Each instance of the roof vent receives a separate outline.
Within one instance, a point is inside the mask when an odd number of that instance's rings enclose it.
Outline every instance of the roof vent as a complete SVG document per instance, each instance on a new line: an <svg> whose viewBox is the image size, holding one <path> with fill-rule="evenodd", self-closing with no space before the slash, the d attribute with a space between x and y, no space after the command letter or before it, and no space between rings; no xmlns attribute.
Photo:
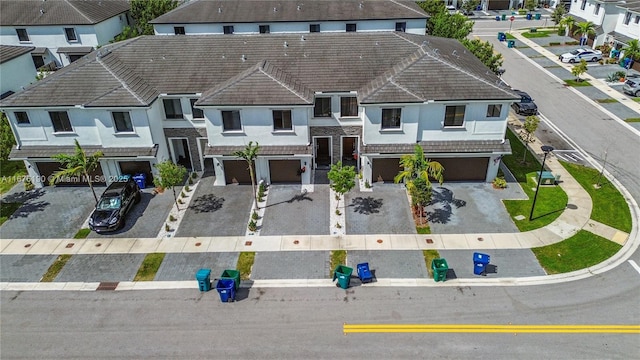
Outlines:
<svg viewBox="0 0 640 360"><path fill-rule="evenodd" d="M454 49L451 55L453 56L457 56L457 50Z"/></svg>
<svg viewBox="0 0 640 360"><path fill-rule="evenodd" d="M307 40L306 39L304 35L302 35L300 40L303 41Z"/></svg>
<svg viewBox="0 0 640 360"><path fill-rule="evenodd" d="M223 59L225 59L226 58L224 54L220 57Z"/></svg>
<svg viewBox="0 0 640 360"><path fill-rule="evenodd" d="M375 43L376 46L379 46L379 42L377 40Z"/></svg>
<svg viewBox="0 0 640 360"><path fill-rule="evenodd" d="M277 12L277 10L278 12L277 7L273 7L273 12Z"/></svg>
<svg viewBox="0 0 640 360"><path fill-rule="evenodd" d="M43 15L45 13L44 9L40 9L40 14Z"/></svg>
<svg viewBox="0 0 640 360"><path fill-rule="evenodd" d="M283 45L285 48L288 47L288 43L286 40Z"/></svg>
<svg viewBox="0 0 640 360"><path fill-rule="evenodd" d="M359 4L359 8L361 8L361 10L364 6L362 2Z"/></svg>
<svg viewBox="0 0 640 360"><path fill-rule="evenodd" d="M298 12L299 11L301 10L301 6L299 4L297 7Z"/></svg>
<svg viewBox="0 0 640 360"><path fill-rule="evenodd" d="M218 13L221 13L222 11L221 7L218 8Z"/></svg>
<svg viewBox="0 0 640 360"><path fill-rule="evenodd" d="M241 58L243 62L247 60L247 58L243 53Z"/></svg>

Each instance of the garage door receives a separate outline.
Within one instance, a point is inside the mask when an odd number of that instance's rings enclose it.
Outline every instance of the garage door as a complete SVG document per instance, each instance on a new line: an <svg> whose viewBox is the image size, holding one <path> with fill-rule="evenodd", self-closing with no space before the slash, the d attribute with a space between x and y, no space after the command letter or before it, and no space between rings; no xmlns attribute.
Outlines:
<svg viewBox="0 0 640 360"><path fill-rule="evenodd" d="M445 170L444 173L444 181L485 181L489 158L440 158L431 160L437 161L442 164Z"/></svg>
<svg viewBox="0 0 640 360"><path fill-rule="evenodd" d="M152 175L151 166L149 161L120 161L119 163L121 174L125 175L129 175L133 176L137 174L144 173L146 176L147 184L152 184Z"/></svg>
<svg viewBox="0 0 640 360"><path fill-rule="evenodd" d="M399 164L401 160L398 158L381 158L377 159L373 159L373 164L372 181L375 182L382 180L386 182L393 182L395 176L397 176L400 170Z"/></svg>
<svg viewBox="0 0 640 360"><path fill-rule="evenodd" d="M298 173L300 169L300 160L270 160L269 163L270 177L271 183L301 183L301 177Z"/></svg>
<svg viewBox="0 0 640 360"><path fill-rule="evenodd" d="M57 162L36 162L37 169L42 177L48 180L44 181L44 185L53 185L49 183L50 176L52 178L53 173L59 170L63 166ZM55 184L57 185L67 186L70 185L87 185L87 179L83 177L72 177L68 178L64 178L60 181ZM93 184L100 185L105 185L105 180L102 169L99 164L98 167L90 174Z"/></svg>
<svg viewBox="0 0 640 360"><path fill-rule="evenodd" d="M225 178L226 184L231 184L235 183L244 184L251 184L251 180L250 173L248 169L248 163L244 160L223 160L223 164L225 173Z"/></svg>

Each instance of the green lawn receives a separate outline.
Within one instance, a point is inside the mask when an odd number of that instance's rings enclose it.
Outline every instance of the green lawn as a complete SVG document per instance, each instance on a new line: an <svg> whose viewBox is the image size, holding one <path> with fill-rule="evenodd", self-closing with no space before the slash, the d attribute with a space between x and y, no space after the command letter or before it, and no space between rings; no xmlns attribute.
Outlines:
<svg viewBox="0 0 640 360"><path fill-rule="evenodd" d="M549 32L545 31L538 31L534 32L523 32L522 35L523 37L528 38L540 38L547 37L549 36Z"/></svg>
<svg viewBox="0 0 640 360"><path fill-rule="evenodd" d="M504 34L506 35L506 39L508 39L515 40L516 38L516 37L509 33Z"/></svg>
<svg viewBox="0 0 640 360"><path fill-rule="evenodd" d="M165 256L165 253L151 253L146 255L135 277L134 276L134 281L153 281L160 266Z"/></svg>
<svg viewBox="0 0 640 360"><path fill-rule="evenodd" d="M622 246L585 230L581 230L574 236L555 244L531 249L542 266L548 274L553 274L564 273L582 269L595 265L613 256Z"/></svg>
<svg viewBox="0 0 640 360"><path fill-rule="evenodd" d="M593 203L593 209L591 215L591 219L605 224L622 231L629 233L632 225L630 209L621 193L603 176L601 177L599 171L580 165L563 162L560 162L590 195ZM596 189L593 185L600 182L600 188Z"/></svg>
<svg viewBox="0 0 640 360"><path fill-rule="evenodd" d="M0 225L1 225L23 204L21 203L10 203L0 202Z"/></svg>
<svg viewBox="0 0 640 360"><path fill-rule="evenodd" d="M640 118L627 118L626 117L625 122L640 122Z"/></svg>
<svg viewBox="0 0 640 360"><path fill-rule="evenodd" d="M88 228L81 228L74 236L73 238L76 239L83 239L87 237L90 233L92 231Z"/></svg>
<svg viewBox="0 0 640 360"><path fill-rule="evenodd" d="M8 191L18 182L20 178L24 177L27 173L23 161L0 161L0 195Z"/></svg>
<svg viewBox="0 0 640 360"><path fill-rule="evenodd" d="M250 278L252 267L254 263L255 257L255 252L241 252L238 259L236 268L240 271L241 275L241 280L249 280Z"/></svg>
<svg viewBox="0 0 640 360"><path fill-rule="evenodd" d="M346 265L346 258L347 252L344 250L333 250L335 251L331 251L330 258L330 277L333 277L333 273L335 268L339 265Z"/></svg>
<svg viewBox="0 0 640 360"><path fill-rule="evenodd" d="M430 277L432 278L433 276L433 271L431 265L433 259L440 258L439 252L436 250L423 250L423 255L428 272Z"/></svg>
<svg viewBox="0 0 640 360"><path fill-rule="evenodd" d="M42 277L41 282L53 282L53 281L71 257L73 255L65 254L63 255L59 255L56 260L52 264L47 271Z"/></svg>
<svg viewBox="0 0 640 360"><path fill-rule="evenodd" d="M571 79L569 80L565 80L565 83L570 86L577 87L581 87L592 86L592 84L587 80L583 79L579 80Z"/></svg>
<svg viewBox="0 0 640 360"><path fill-rule="evenodd" d="M611 98L605 98L601 99L596 99L595 101L599 103L615 103L619 102L615 99Z"/></svg>

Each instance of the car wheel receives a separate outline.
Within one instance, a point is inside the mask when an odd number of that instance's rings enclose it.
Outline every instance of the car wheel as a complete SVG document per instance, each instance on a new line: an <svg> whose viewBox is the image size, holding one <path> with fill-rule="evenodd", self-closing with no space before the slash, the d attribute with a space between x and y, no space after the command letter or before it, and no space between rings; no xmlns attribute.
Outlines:
<svg viewBox="0 0 640 360"><path fill-rule="evenodd" d="M124 218L123 217L120 223L117 228L117 230L120 230L124 228L126 222Z"/></svg>
<svg viewBox="0 0 640 360"><path fill-rule="evenodd" d="M595 62L599 60L597 59L599 58L595 57L591 59L591 62Z"/></svg>
<svg viewBox="0 0 640 360"><path fill-rule="evenodd" d="M569 59L569 61L568 62L572 64L575 63L575 59Z"/></svg>
<svg viewBox="0 0 640 360"><path fill-rule="evenodd" d="M135 204L139 203L141 199L141 195L140 192L137 192L134 198L134 200Z"/></svg>
<svg viewBox="0 0 640 360"><path fill-rule="evenodd" d="M636 97L640 97L640 90L639 90L635 92L634 95Z"/></svg>

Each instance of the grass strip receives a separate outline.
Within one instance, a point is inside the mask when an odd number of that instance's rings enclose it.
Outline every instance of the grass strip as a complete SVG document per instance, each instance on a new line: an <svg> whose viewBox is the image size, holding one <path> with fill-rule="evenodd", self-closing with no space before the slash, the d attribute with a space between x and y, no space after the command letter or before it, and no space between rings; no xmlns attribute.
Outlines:
<svg viewBox="0 0 640 360"><path fill-rule="evenodd" d="M2 175L0 178L0 194L7 192L25 176L28 175L23 161L18 161L0 160L0 174Z"/></svg>
<svg viewBox="0 0 640 360"><path fill-rule="evenodd" d="M628 122L640 122L640 118L627 118L623 121Z"/></svg>
<svg viewBox="0 0 640 360"><path fill-rule="evenodd" d="M84 239L90 234L91 230L88 228L81 228L74 236L73 238L76 239Z"/></svg>
<svg viewBox="0 0 640 360"><path fill-rule="evenodd" d="M338 265L346 265L346 258L347 254L346 250L334 250L330 252L330 276L332 279L334 270Z"/></svg>
<svg viewBox="0 0 640 360"><path fill-rule="evenodd" d="M255 257L255 252L241 252L238 258L237 262L237 266L236 268L240 271L241 275L241 280L248 280L250 279L252 267L254 263Z"/></svg>
<svg viewBox="0 0 640 360"><path fill-rule="evenodd" d="M165 253L151 253L146 255L135 277L134 276L134 281L153 281L160 266L165 256Z"/></svg>
<svg viewBox="0 0 640 360"><path fill-rule="evenodd" d="M52 282L57 276L68 261L72 255L68 254L64 254L57 257L57 258L48 269L46 273L42 276L41 282Z"/></svg>
<svg viewBox="0 0 640 360"><path fill-rule="evenodd" d="M565 273L586 268L597 264L609 258L619 251L622 246L590 232L581 229L577 234L558 243L542 247L534 248L532 250L541 265L548 274L554 274Z"/></svg>
<svg viewBox="0 0 640 360"><path fill-rule="evenodd" d="M547 37L549 36L549 32L543 31L538 31L534 32L523 32L522 35L523 37L528 38L540 38Z"/></svg>
<svg viewBox="0 0 640 360"><path fill-rule="evenodd" d="M423 255L428 272L430 277L433 278L433 271L431 266L432 260L439 258L440 258L439 252L436 250L423 250Z"/></svg>
<svg viewBox="0 0 640 360"><path fill-rule="evenodd" d="M11 216L22 204L23 203L15 202L0 202L0 225L1 225L11 217Z"/></svg>
<svg viewBox="0 0 640 360"><path fill-rule="evenodd" d="M615 99L611 98L605 98L601 99L596 99L595 101L599 103L615 103L619 102Z"/></svg>
<svg viewBox="0 0 640 360"><path fill-rule="evenodd" d="M575 79L567 79L569 80L564 80L565 82L568 86L577 87L581 87L592 86L592 85L588 80L584 79L579 80L579 81Z"/></svg>
<svg viewBox="0 0 640 360"><path fill-rule="evenodd" d="M431 230L429 225L424 225L426 226L416 226L417 235L418 234L431 234Z"/></svg>
<svg viewBox="0 0 640 360"><path fill-rule="evenodd" d="M580 165L559 161L565 168L588 193L591 197L593 204L591 219L628 233L631 231L632 223L630 210L624 197L612 183L604 176L600 176L600 172L594 169ZM599 188L593 186L599 182Z"/></svg>

